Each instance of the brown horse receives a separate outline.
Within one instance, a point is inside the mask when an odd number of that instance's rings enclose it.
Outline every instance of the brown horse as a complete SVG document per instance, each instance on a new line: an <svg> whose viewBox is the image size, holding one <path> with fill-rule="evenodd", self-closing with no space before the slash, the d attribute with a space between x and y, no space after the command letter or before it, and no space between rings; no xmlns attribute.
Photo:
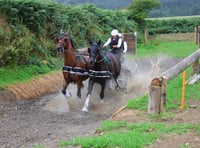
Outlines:
<svg viewBox="0 0 200 148"><path fill-rule="evenodd" d="M78 89L77 91L77 95L80 99L81 97L81 89L83 86L83 81L89 78L88 73L88 71L90 67L90 65L88 61L89 57L87 55L87 57L76 53L73 42L70 37L67 33L62 33L57 37L56 38L56 46L57 52L63 52L64 54L64 62L63 71L64 81L62 91L63 94L69 97L72 94L67 91L66 90L69 84L72 83L76 84Z"/></svg>
<svg viewBox="0 0 200 148"><path fill-rule="evenodd" d="M120 88L117 79L120 73L121 67L121 62L122 52L119 50L114 52L107 52L105 55L101 54L101 50L100 46L101 42L100 39L98 43L94 43L90 42L90 46L88 49L90 59L89 57L90 64L93 65L89 71L90 77L89 81L88 86L87 98L86 98L84 106L81 111L88 112L88 108L90 96L91 96L92 90L94 83L99 83L101 86L100 97L102 102L103 102L104 96L104 92L106 84L106 81L112 77L113 77L116 83L116 88Z"/></svg>

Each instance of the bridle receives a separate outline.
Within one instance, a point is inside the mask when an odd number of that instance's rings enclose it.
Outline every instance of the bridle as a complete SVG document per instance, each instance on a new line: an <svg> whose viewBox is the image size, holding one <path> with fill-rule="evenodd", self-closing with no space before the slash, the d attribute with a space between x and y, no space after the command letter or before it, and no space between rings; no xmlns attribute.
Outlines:
<svg viewBox="0 0 200 148"><path fill-rule="evenodd" d="M97 61L97 58L101 55L100 52L101 49L100 48L97 44L92 44L92 46L95 46L97 51L96 52L100 51L99 52L99 53L95 55L95 54L90 52L90 54L89 52L91 58L92 56L95 60L94 63L99 63L105 60L104 58L101 59Z"/></svg>
<svg viewBox="0 0 200 148"><path fill-rule="evenodd" d="M60 37L58 37L58 44L60 44L60 49L59 52L71 52L71 53L76 53L75 51L68 50L65 46L63 42L59 42L60 40L63 39L65 36L67 37L67 40L70 40L69 35L68 34L64 33L60 35ZM64 40L65 40L65 39ZM65 41L64 41L65 42ZM68 42L69 42L69 41ZM58 51L58 50L57 51Z"/></svg>

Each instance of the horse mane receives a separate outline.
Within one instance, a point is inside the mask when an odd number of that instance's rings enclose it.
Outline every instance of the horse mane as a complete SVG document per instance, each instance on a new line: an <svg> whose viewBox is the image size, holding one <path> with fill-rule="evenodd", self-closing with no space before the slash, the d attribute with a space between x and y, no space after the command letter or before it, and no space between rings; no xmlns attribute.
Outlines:
<svg viewBox="0 0 200 148"><path fill-rule="evenodd" d="M75 50L75 48L73 40L70 38L70 41L74 50Z"/></svg>
<svg viewBox="0 0 200 148"><path fill-rule="evenodd" d="M94 43L91 44L95 46L99 48L101 47L97 44L99 43L94 42Z"/></svg>

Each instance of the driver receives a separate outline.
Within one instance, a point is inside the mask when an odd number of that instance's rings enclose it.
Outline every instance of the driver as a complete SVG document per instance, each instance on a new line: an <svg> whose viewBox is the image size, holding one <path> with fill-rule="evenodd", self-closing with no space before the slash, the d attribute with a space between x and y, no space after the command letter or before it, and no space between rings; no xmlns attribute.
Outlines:
<svg viewBox="0 0 200 148"><path fill-rule="evenodd" d="M110 52L116 53L120 51L121 52L122 51L121 46L122 48L121 44L122 46L122 38L119 37L118 34L119 33L117 29L113 29L111 33L111 36L106 42L103 46L103 48L106 48L109 44L111 51Z"/></svg>

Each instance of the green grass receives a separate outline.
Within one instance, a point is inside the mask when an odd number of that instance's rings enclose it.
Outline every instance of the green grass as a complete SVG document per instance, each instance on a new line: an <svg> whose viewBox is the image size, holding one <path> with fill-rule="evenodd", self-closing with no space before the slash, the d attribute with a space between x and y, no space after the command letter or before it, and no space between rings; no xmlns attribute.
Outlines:
<svg viewBox="0 0 200 148"><path fill-rule="evenodd" d="M135 123L128 123L119 121L113 121L107 120L102 124L102 128L98 129L98 132L102 134L100 134L92 137L87 137L75 138L70 141L68 141L64 140L59 143L60 147L73 146L80 146L84 148L103 148L107 147L112 148L116 147L123 148L133 148L144 147L152 144L155 140L159 138L159 135L169 133L183 134L193 130L199 128L199 125L187 124L171 124L169 125L165 123L151 123L147 122Z"/></svg>
<svg viewBox="0 0 200 148"><path fill-rule="evenodd" d="M38 76L42 74L45 74L54 70L46 65L38 66L31 65L33 66L25 66L21 67L17 66L9 67L1 67L0 70L0 88L3 88L11 84L24 82L27 81L31 80L34 77ZM55 70L58 69L59 65L58 67L54 67Z"/></svg>
<svg viewBox="0 0 200 148"><path fill-rule="evenodd" d="M142 97L129 100L126 108L131 109L146 110L147 110L148 102L148 97L149 96L146 95L142 96Z"/></svg>
<svg viewBox="0 0 200 148"><path fill-rule="evenodd" d="M179 106L181 102L182 93L181 95L182 89L182 75L183 75L182 73L177 76L177 77L173 79L168 82L167 91L167 108L170 109L177 109ZM185 90L185 98L186 102L188 100L192 101L193 99L194 101L196 100L200 101L200 93L198 93L200 89L200 81L198 81L194 84L196 85L186 85ZM190 67L186 69L187 77L188 80L191 75L192 75L191 68L192 67ZM185 104L185 107L189 107L189 105L187 104Z"/></svg>
<svg viewBox="0 0 200 148"><path fill-rule="evenodd" d="M130 59L134 57L140 57L138 58L145 57L151 57L166 56L180 58L186 57L187 56L194 52L194 51L198 49L198 47L195 43L190 41L191 42L168 42L152 41L154 42L150 42L148 46L140 45L138 45L137 50L137 54L135 55L128 55L129 60Z"/></svg>
<svg viewBox="0 0 200 148"><path fill-rule="evenodd" d="M196 50L198 49L197 45L193 42L161 42L159 46L156 46L156 41L155 41L151 44L147 46L141 45L138 48L138 49L136 57L155 57L161 55L166 55L170 57L179 58L183 58L188 56ZM180 73L177 77L172 79L168 82L167 91L167 104L166 108L169 109L175 109L179 108L181 102L182 80L182 73ZM140 98L134 99L129 100L127 107L128 108L143 110L147 110L148 100L148 96L146 95ZM200 83L199 81L194 85L188 85L186 86L185 95L185 99L198 100L200 100L200 93L198 93L200 89ZM189 78L192 74L192 70L191 66L186 69L187 77L186 79L190 79ZM134 58L130 54L129 58ZM185 107L188 107L187 103Z"/></svg>
<svg viewBox="0 0 200 148"><path fill-rule="evenodd" d="M169 110L174 109L178 109L181 103L182 91L182 77L183 73L180 73L178 76L170 80L167 85L167 96L166 109ZM200 101L200 92L199 94L200 88L200 81L199 81L194 84L196 85L186 85L185 92L185 98L186 102L188 100L196 100ZM127 107L127 108L131 109L146 110L147 110L148 104L148 96L146 95L143 96L139 98L130 99L128 102ZM187 77L186 75L186 81L192 75L192 71L190 66L187 70L186 68ZM188 108L189 106L189 104L185 104L185 107Z"/></svg>

